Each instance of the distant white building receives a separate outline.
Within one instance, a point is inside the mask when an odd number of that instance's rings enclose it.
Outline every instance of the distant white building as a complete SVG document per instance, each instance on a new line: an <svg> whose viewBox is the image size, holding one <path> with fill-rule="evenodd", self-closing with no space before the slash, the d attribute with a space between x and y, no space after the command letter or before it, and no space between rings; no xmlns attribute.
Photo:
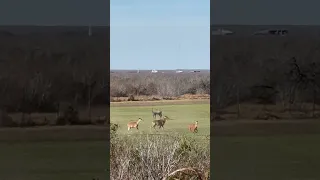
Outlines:
<svg viewBox="0 0 320 180"><path fill-rule="evenodd" d="M151 73L158 73L158 71L156 70L152 70Z"/></svg>
<svg viewBox="0 0 320 180"><path fill-rule="evenodd" d="M177 69L176 73L182 73L184 71L178 70Z"/></svg>
<svg viewBox="0 0 320 180"><path fill-rule="evenodd" d="M229 30L223 29L219 28L221 29L217 29L212 31L212 35L231 35L235 33Z"/></svg>

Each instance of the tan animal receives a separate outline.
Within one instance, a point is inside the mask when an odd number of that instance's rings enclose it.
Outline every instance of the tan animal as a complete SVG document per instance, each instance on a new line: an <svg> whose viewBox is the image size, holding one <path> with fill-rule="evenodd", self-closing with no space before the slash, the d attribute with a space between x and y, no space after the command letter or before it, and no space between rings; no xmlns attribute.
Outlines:
<svg viewBox="0 0 320 180"><path fill-rule="evenodd" d="M198 129L198 121L194 121L196 122L194 124L190 124L188 127L189 131L194 132L192 133L197 133L198 131L197 127Z"/></svg>
<svg viewBox="0 0 320 180"><path fill-rule="evenodd" d="M153 127L155 129L156 126L158 126L160 130L161 126L163 130L164 128L164 126L167 120L170 119L169 117L165 116L161 119L159 120L153 120L152 122L152 126L150 127Z"/></svg>
<svg viewBox="0 0 320 180"><path fill-rule="evenodd" d="M128 130L128 131L132 128L136 128L138 130L139 123L143 120L140 118L139 117L138 121L132 121L127 124Z"/></svg>

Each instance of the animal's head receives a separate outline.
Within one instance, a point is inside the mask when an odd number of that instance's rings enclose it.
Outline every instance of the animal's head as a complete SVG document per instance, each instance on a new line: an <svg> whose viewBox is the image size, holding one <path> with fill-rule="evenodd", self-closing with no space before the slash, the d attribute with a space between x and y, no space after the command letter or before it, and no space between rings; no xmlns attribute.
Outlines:
<svg viewBox="0 0 320 180"><path fill-rule="evenodd" d="M143 121L140 117L138 120L139 121Z"/></svg>
<svg viewBox="0 0 320 180"><path fill-rule="evenodd" d="M198 124L198 121L195 121L195 124Z"/></svg>

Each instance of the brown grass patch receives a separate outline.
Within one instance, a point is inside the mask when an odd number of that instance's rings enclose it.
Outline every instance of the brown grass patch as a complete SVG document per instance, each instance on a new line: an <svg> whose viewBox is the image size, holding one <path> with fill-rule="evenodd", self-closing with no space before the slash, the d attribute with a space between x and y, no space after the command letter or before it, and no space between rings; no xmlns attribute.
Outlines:
<svg viewBox="0 0 320 180"><path fill-rule="evenodd" d="M187 100L169 100L151 101L135 101L117 102L112 102L110 103L111 107L115 107L132 106L147 106L164 105L174 105L191 104L206 104L210 103L210 99L189 99Z"/></svg>
<svg viewBox="0 0 320 180"><path fill-rule="evenodd" d="M179 96L175 97L171 97L153 96L145 96L141 95L139 96L121 97L110 97L111 102L118 102L135 101L153 101L170 100L197 100L210 99L210 95L206 94L186 94Z"/></svg>

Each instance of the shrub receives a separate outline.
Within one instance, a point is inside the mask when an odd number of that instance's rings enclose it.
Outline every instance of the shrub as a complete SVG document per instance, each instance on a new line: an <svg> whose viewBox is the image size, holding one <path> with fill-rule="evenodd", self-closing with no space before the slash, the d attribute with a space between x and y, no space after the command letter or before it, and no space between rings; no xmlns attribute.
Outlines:
<svg viewBox="0 0 320 180"><path fill-rule="evenodd" d="M122 74L112 73L110 79L110 97L130 97L130 95L140 96L144 95L149 96L174 97L189 93L190 94L205 93L210 94L210 74Z"/></svg>
<svg viewBox="0 0 320 180"><path fill-rule="evenodd" d="M138 136L122 136L118 135L111 138L110 145L110 168L111 166L110 178L114 180L127 179L137 180L140 179L161 179L178 169L185 167L192 167L204 172L210 169L210 157L209 142L202 142L195 143L189 138L178 135L165 134L161 135L154 135L142 134ZM183 177L186 179L191 179L190 175L189 177ZM181 179L182 174L179 174L180 178Z"/></svg>

